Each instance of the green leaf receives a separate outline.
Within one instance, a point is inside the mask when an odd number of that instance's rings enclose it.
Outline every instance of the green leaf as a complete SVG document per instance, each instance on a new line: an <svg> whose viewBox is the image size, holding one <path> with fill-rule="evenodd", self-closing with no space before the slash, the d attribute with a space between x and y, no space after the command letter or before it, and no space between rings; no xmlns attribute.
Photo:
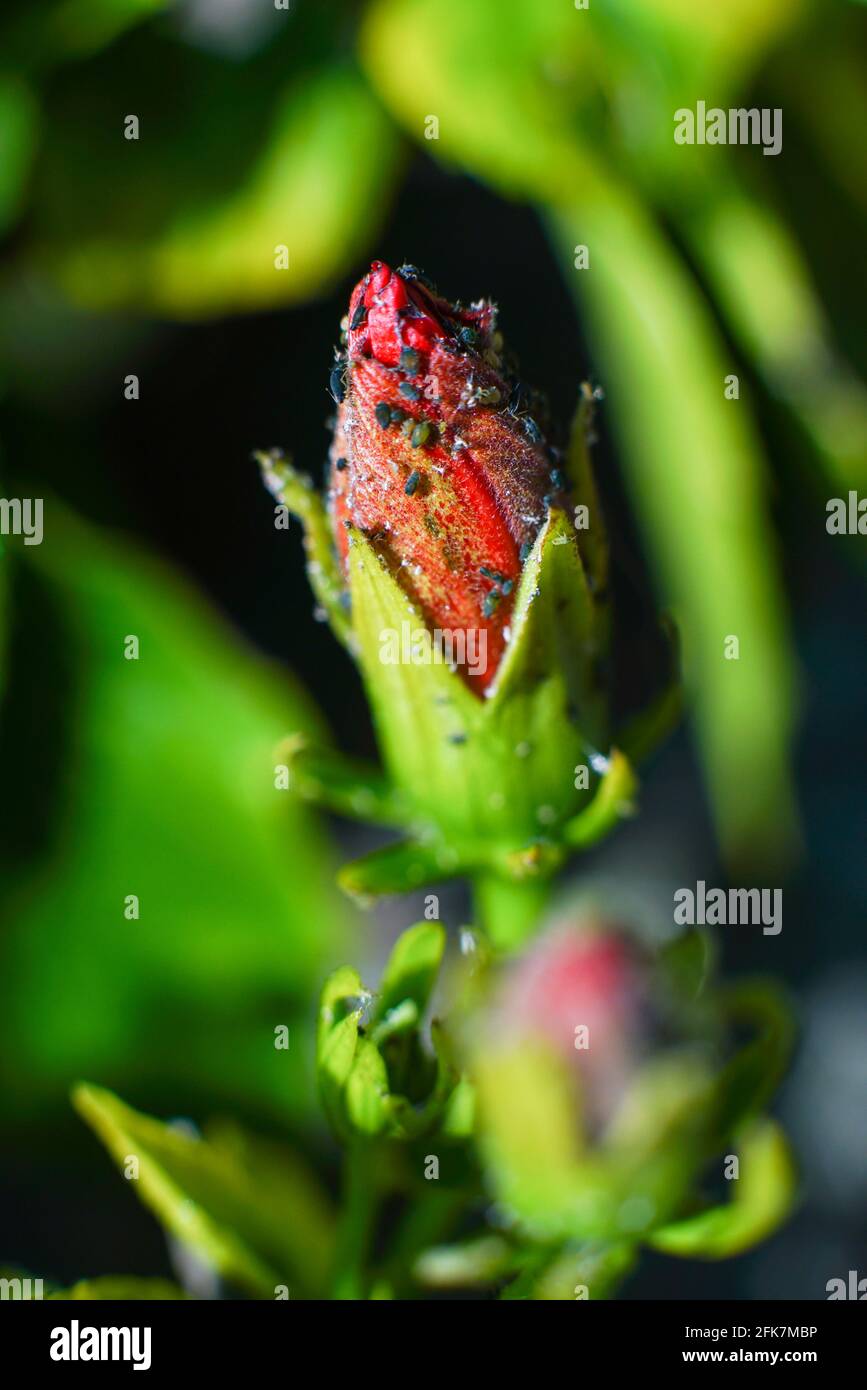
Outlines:
<svg viewBox="0 0 867 1390"><path fill-rule="evenodd" d="M790 1214L796 1197L797 1181L793 1159L784 1134L772 1120L763 1120L750 1127L739 1142L739 1176L731 1180L732 1200L728 1205L711 1208L694 1216L657 1229L646 1241L651 1247L669 1255L713 1260L726 1258L742 1253L773 1233Z"/></svg>
<svg viewBox="0 0 867 1390"><path fill-rule="evenodd" d="M78 1074L184 1088L216 1098L300 1113L313 1101L306 1035L311 1000L341 938L343 915L322 840L304 807L275 786L275 750L288 727L321 736L318 721L298 690L236 639L168 568L143 554L132 544L78 523L49 498L43 546L18 548L9 574L10 669L0 736L0 765L17 794L5 830L4 906L9 918L0 948L0 1047L17 1064L6 1079L7 1095L20 1107L60 1101ZM274 1028L288 1024L293 1045L275 1049ZM129 636L138 638L138 660L124 659Z"/></svg>
<svg viewBox="0 0 867 1390"><path fill-rule="evenodd" d="M377 1021L385 1018L393 1009L406 1000L415 1002L419 1016L424 1012L435 984L442 960L446 941L446 934L441 922L424 921L404 931L394 945L383 975L373 1019Z"/></svg>
<svg viewBox="0 0 867 1390"><path fill-rule="evenodd" d="M330 1259L331 1223L323 1199L295 1160L290 1168L266 1145L245 1138L235 1129L217 1131L212 1139L196 1137L130 1109L108 1091L80 1084L72 1096L77 1109L98 1135L126 1176L132 1158L138 1161L138 1177L129 1179L136 1193L166 1229L211 1262L221 1275L260 1296L273 1298L277 1285L288 1282L309 1293L319 1289Z"/></svg>

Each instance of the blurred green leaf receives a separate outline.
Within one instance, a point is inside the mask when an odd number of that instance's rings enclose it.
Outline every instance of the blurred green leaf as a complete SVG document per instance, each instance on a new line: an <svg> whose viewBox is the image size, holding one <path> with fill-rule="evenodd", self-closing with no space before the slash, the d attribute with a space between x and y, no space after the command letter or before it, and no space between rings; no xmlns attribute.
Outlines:
<svg viewBox="0 0 867 1390"><path fill-rule="evenodd" d="M29 173L36 145L39 117L38 106L32 91L20 77L9 73L0 73L0 232L5 231L17 215L23 199L25 183Z"/></svg>
<svg viewBox="0 0 867 1390"><path fill-rule="evenodd" d="M345 60L292 76L292 58L281 73L267 53L261 70L253 63L233 68L203 55L174 51L166 58L177 89L156 111L125 55L92 95L75 86L57 99L64 118L54 115L56 137L43 152L36 192L32 260L78 304L97 310L128 308L186 319L292 303L323 292L361 254L381 219L396 166L397 144L394 131L359 74ZM140 139L124 139L123 112L131 109L141 118ZM126 69L130 88L121 107L113 95Z"/></svg>
<svg viewBox="0 0 867 1390"><path fill-rule="evenodd" d="M107 46L128 29L136 24L172 8L174 0L61 0L47 8L43 22L47 47L65 58L80 58Z"/></svg>
<svg viewBox="0 0 867 1390"><path fill-rule="evenodd" d="M275 1151L241 1135L237 1129L217 1131L213 1139L196 1137L132 1110L107 1091L81 1084L74 1092L75 1106L101 1139L141 1199L166 1229L213 1264L220 1274L259 1296L274 1298L277 1285L291 1280L296 1288L313 1294L320 1288L329 1264L332 1232L331 1215L311 1176L299 1167L298 1161L276 1156ZM130 1177L130 1159L137 1159L137 1176Z"/></svg>
<svg viewBox="0 0 867 1390"><path fill-rule="evenodd" d="M307 1028L293 1025L312 1016L321 971L333 958L343 921L322 843L304 808L275 786L276 746L289 727L323 732L300 694L229 633L170 571L129 544L82 525L48 501L43 545L22 550L12 571L10 659L12 671L0 726L8 865L3 890L6 907L0 1017L4 1080L19 1104L36 1104L84 1071L127 1085L131 1078L203 1086L228 1097L300 1113L313 1099ZM275 1048L275 1027L290 1026L290 1047ZM139 660L123 658L128 637L139 639Z"/></svg>
<svg viewBox="0 0 867 1390"><path fill-rule="evenodd" d="M3 20L0 42L5 60L17 69L41 75L61 63L85 58L111 44L130 28L171 8L173 0L44 0L39 5L21 4L8 8Z"/></svg>
<svg viewBox="0 0 867 1390"><path fill-rule="evenodd" d="M650 1246L667 1254L690 1258L721 1259L740 1254L771 1234L790 1214L796 1195L796 1175L792 1156L784 1134L772 1120L764 1120L753 1125L739 1142L739 1176L732 1180L732 1199L729 1204L712 1208L686 1219L658 1229L646 1240Z"/></svg>

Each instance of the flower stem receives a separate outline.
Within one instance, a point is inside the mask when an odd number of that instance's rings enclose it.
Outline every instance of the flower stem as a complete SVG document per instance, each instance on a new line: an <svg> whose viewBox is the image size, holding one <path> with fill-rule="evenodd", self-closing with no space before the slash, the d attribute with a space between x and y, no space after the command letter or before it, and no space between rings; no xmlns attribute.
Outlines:
<svg viewBox="0 0 867 1390"><path fill-rule="evenodd" d="M344 1201L335 1262L334 1295L335 1300L357 1300L366 1298L365 1268L377 1210L378 1192L374 1162L374 1151L370 1143L358 1142L346 1151L344 1162Z"/></svg>
<svg viewBox="0 0 867 1390"><path fill-rule="evenodd" d="M538 928L550 895L552 881L547 877L541 877L513 880L491 873L479 873L473 879L473 892L477 923L484 931L495 950L506 952L518 949Z"/></svg>

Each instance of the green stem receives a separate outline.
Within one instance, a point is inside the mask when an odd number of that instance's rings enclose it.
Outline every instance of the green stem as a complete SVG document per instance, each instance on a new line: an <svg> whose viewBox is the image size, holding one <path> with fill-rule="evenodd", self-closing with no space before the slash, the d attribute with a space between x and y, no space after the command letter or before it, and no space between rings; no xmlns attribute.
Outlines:
<svg viewBox="0 0 867 1390"><path fill-rule="evenodd" d="M424 1193L410 1204L397 1232L382 1273L383 1278L402 1296L411 1294L414 1288L413 1270L416 1259L425 1250L441 1241L456 1224L465 1206L479 1196L476 1192L448 1191Z"/></svg>
<svg viewBox="0 0 867 1390"><path fill-rule="evenodd" d="M506 952L518 949L538 928L547 905L551 890L551 879L545 876L511 880L496 874L481 871L473 878L473 892L477 925L482 928L495 950Z"/></svg>
<svg viewBox="0 0 867 1390"><path fill-rule="evenodd" d="M334 1296L335 1300L358 1300L367 1297L365 1268L374 1227L378 1202L378 1188L375 1169L375 1151L369 1143L359 1142L347 1150L344 1160L344 1201L335 1263Z"/></svg>

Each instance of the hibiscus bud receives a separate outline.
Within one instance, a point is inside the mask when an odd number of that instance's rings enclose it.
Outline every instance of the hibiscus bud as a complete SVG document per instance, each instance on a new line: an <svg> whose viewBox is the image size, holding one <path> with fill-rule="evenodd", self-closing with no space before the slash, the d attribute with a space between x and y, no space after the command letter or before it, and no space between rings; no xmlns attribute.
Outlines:
<svg viewBox="0 0 867 1390"><path fill-rule="evenodd" d="M496 1038L510 1046L541 1042L565 1063L581 1093L585 1117L592 1129L600 1127L614 1113L650 1040L651 1004L649 962L631 937L592 922L569 923L549 929L525 954L510 965L501 984L491 1020Z"/></svg>
<svg viewBox="0 0 867 1390"><path fill-rule="evenodd" d="M784 1140L766 1121L750 1128L778 1081L790 1047L791 1027L786 1005L769 986L752 981L733 991L713 987L711 944L697 931L654 945L599 916L569 910L528 949L470 986L461 1044L477 1102L477 1141L487 1182L504 1221L543 1241L647 1242L675 1254L733 1254L770 1232L787 1211L796 1187ZM717 1173L735 1145L753 1187L733 1192L730 1203L696 1216L706 1199L700 1189L713 1159Z"/></svg>
<svg viewBox="0 0 867 1390"><path fill-rule="evenodd" d="M371 537L432 630L475 636L463 649L485 651L486 661L462 672L473 689L482 694L493 680L508 640L510 615L523 562L563 482L537 420L527 409L534 399L504 365L502 337L495 329L496 308L485 299L468 306L443 300L413 266L393 270L378 260L352 292L345 332L347 351L332 373L332 392L339 407L331 455L330 513L344 572L349 565L349 525Z"/></svg>
<svg viewBox="0 0 867 1390"><path fill-rule="evenodd" d="M493 305L484 300L465 306L443 300L414 267L392 269L377 261L353 292L329 386L337 408L326 509L312 482L275 453L258 456L280 520L291 511L303 521L310 581L321 611L360 667L387 776L336 763L331 752L305 747L293 761L294 788L336 809L407 828L407 839L345 869L341 885L362 900L469 872L491 907L501 884L553 874L573 848L586 848L629 812L636 782L628 759L612 740L608 694L607 547L587 450L594 391L584 382L568 447L562 455L547 444L541 399L523 385L505 359ZM535 911L501 916L482 908L502 946L535 925Z"/></svg>

